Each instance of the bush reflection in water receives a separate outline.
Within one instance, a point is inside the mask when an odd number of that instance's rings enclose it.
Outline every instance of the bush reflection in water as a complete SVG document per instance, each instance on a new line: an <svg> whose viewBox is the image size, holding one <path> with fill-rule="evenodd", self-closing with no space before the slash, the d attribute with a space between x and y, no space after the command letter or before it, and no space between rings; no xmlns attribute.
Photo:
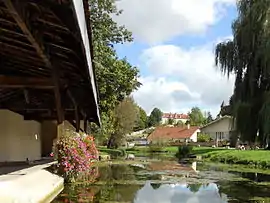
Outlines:
<svg viewBox="0 0 270 203"><path fill-rule="evenodd" d="M146 203L152 202L159 203L210 203L261 202L268 202L270 196L269 192L270 188L267 184L261 185L256 184L253 180L247 179L245 173L233 173L237 179L232 179L231 176L226 176L229 172L221 172L225 178L221 179L210 179L218 174L207 167L197 167L200 172L198 176L188 177L186 179L179 175L180 166L176 167L178 163L172 162L172 168L175 168L175 172L167 170L168 167L164 167L165 162L160 162L158 169L156 164L144 168L139 165L115 164L103 166L98 168L98 175L94 184L82 183L78 183L71 185L66 185L65 189L59 197L53 202L96 202L123 202ZM189 171L192 167L188 167L184 171ZM170 163L166 161L166 166ZM256 198L256 202L251 200ZM207 179L206 182L202 179ZM201 180L204 184L200 183ZM160 177L168 178L165 179Z"/></svg>

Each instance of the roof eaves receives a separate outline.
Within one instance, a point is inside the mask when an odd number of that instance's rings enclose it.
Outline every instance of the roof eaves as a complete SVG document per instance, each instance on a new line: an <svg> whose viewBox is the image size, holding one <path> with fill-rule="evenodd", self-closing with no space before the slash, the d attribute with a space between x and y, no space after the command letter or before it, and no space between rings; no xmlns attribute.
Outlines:
<svg viewBox="0 0 270 203"><path fill-rule="evenodd" d="M221 120L225 119L226 118L233 118L230 116L224 115L226 116L224 116L213 121L201 127L200 129L207 127L215 123L220 121Z"/></svg>

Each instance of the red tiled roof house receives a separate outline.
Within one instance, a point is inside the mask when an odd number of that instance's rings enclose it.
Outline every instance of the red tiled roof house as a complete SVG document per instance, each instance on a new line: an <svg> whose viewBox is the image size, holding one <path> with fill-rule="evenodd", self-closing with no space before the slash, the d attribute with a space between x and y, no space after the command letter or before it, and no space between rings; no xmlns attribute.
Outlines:
<svg viewBox="0 0 270 203"><path fill-rule="evenodd" d="M180 121L184 123L188 120L189 120L189 116L186 114L168 113L164 113L162 116L162 124L166 124L170 118L171 119L175 122L173 123L176 123Z"/></svg>
<svg viewBox="0 0 270 203"><path fill-rule="evenodd" d="M200 134L200 128L197 126L190 126L192 127L186 126L188 127L157 127L147 138L149 143L157 141L161 141L188 142L197 142L197 137L199 132Z"/></svg>

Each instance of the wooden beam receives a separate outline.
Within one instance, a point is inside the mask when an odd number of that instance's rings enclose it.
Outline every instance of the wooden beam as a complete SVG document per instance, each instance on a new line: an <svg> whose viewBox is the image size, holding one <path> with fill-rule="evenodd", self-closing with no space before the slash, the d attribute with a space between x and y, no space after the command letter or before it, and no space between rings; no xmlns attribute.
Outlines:
<svg viewBox="0 0 270 203"><path fill-rule="evenodd" d="M53 89L54 87L54 85L50 78L45 79L43 78L24 77L22 77L10 76L0 75L0 88L27 88L46 89Z"/></svg>
<svg viewBox="0 0 270 203"><path fill-rule="evenodd" d="M84 118L84 131L86 134L87 132L88 134L87 129L88 122L85 116Z"/></svg>
<svg viewBox="0 0 270 203"><path fill-rule="evenodd" d="M72 95L70 91L68 90L67 89L67 93L71 100L74 106L75 110L75 119L76 123L75 124L76 132L79 132L80 128L80 124L79 113L78 106L75 99Z"/></svg>
<svg viewBox="0 0 270 203"><path fill-rule="evenodd" d="M22 31L33 46L36 50L38 54L43 60L47 66L48 67L52 67L50 61L44 53L44 48L38 43L28 27L27 26L25 21L21 13L19 13L18 9L16 9L12 1L10 0L3 0L5 5L16 22L19 27L20 27Z"/></svg>
<svg viewBox="0 0 270 203"><path fill-rule="evenodd" d="M56 85L54 89L54 93L55 97L56 106L58 117L58 122L59 124L63 122L64 120L64 112L62 108L61 96L59 84L59 74L57 69L54 69L53 72L53 76L54 84Z"/></svg>
<svg viewBox="0 0 270 203"><path fill-rule="evenodd" d="M0 106L0 109L9 109L9 110L18 112L27 110L27 111L31 112L29 111L40 111L38 112L47 111L56 111L54 112L58 111L56 109L42 108L36 107L38 108L31 107L33 108L29 107L23 108L13 107L3 106L5 107ZM75 111L75 109L63 109L66 111Z"/></svg>
<svg viewBox="0 0 270 203"><path fill-rule="evenodd" d="M17 4L17 8L16 8L11 0L3 0L5 5L16 22L17 24L35 49L39 57L42 59L48 69L49 68L52 72L53 79L54 83L54 89L55 99L58 117L58 120L57 118L59 124L63 122L64 120L64 114L62 110L61 99L59 84L59 75L57 74L57 70L53 67L49 58L45 51L44 45L37 40L31 32L27 25L27 20L19 10L23 7L20 3L20 8Z"/></svg>
<svg viewBox="0 0 270 203"><path fill-rule="evenodd" d="M48 115L48 114L33 113L29 113L24 115L24 120L57 120L58 118L57 114ZM66 114L65 116L65 120L72 121L70 120L74 120L74 114ZM80 119L82 119L81 117Z"/></svg>

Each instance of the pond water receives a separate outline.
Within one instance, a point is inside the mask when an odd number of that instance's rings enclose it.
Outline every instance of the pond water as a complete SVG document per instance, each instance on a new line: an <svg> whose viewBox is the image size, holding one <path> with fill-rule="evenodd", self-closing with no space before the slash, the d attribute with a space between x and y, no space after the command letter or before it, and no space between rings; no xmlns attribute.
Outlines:
<svg viewBox="0 0 270 203"><path fill-rule="evenodd" d="M96 180L93 184L83 183L78 183L71 185L66 185L64 191L52 202L64 202L69 203L74 202L117 203L173 203L215 203L258 202L265 203L270 202L270 175L262 173L248 172L236 172L232 170L226 170L222 167L197 163L195 162L183 165L175 161L153 160L149 162L142 161L130 161L119 163L117 162L99 166L95 168L95 174Z"/></svg>

